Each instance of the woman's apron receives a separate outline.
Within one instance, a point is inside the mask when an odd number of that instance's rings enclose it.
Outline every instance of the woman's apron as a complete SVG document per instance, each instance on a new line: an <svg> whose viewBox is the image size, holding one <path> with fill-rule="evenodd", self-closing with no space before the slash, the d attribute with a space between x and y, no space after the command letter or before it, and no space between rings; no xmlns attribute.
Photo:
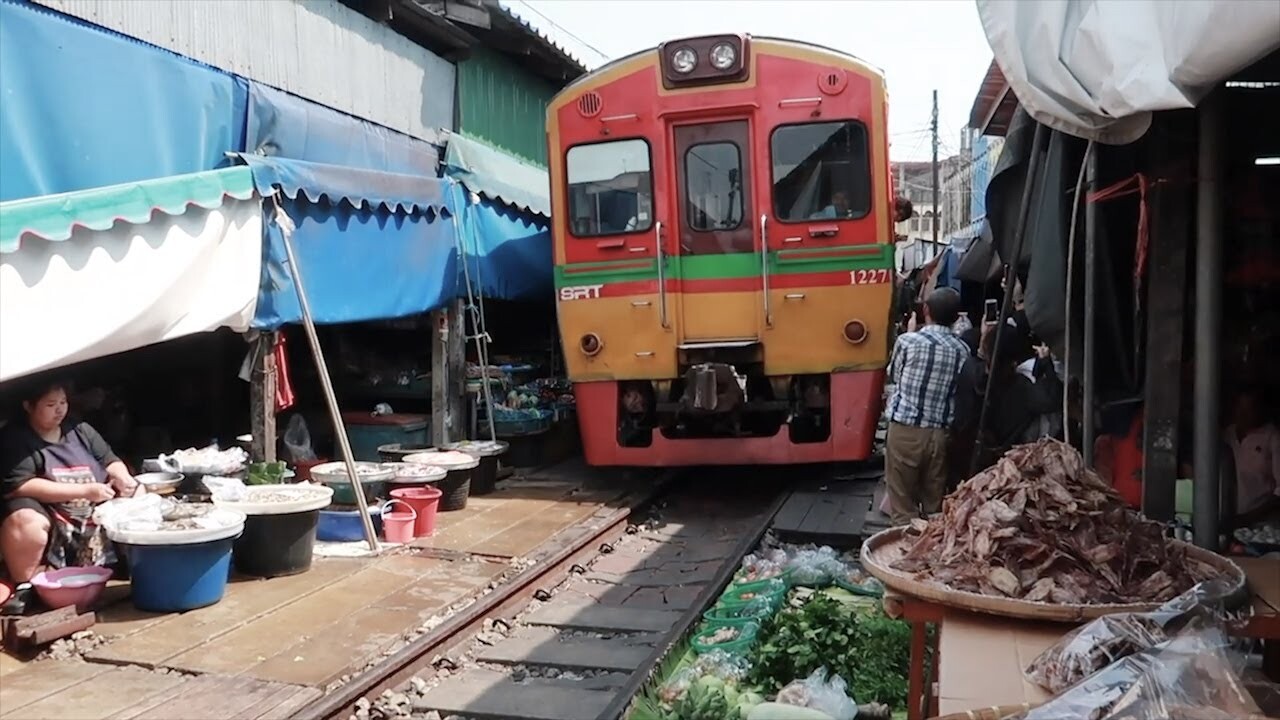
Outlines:
<svg viewBox="0 0 1280 720"><path fill-rule="evenodd" d="M94 503L87 500L76 500L49 506L51 525L50 538L46 553L46 563L51 567L110 565L115 562L115 556L104 530L93 521ZM79 432L72 430L65 435L62 443L47 446L40 451L46 478L55 482L75 484L104 483L108 481L106 470L89 449Z"/></svg>

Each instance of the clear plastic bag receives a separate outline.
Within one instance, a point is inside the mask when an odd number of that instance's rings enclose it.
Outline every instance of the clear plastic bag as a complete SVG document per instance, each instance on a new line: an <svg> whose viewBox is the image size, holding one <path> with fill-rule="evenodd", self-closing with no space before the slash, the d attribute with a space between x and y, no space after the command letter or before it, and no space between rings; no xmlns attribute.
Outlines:
<svg viewBox="0 0 1280 720"><path fill-rule="evenodd" d="M686 667L673 674L659 689L658 694L660 701L668 705L673 705L682 698L697 677L692 667Z"/></svg>
<svg viewBox="0 0 1280 720"><path fill-rule="evenodd" d="M848 695L847 686L843 678L837 674L828 678L828 671L824 666L813 672L807 679L794 681L782 689L777 696L777 702L816 710L825 714L836 720L854 720L857 713L857 703Z"/></svg>
<svg viewBox="0 0 1280 720"><path fill-rule="evenodd" d="M698 656L694 663L677 671L659 689L659 699L670 706L680 701L691 686L702 677L716 677L727 685L739 685L750 671L750 664L745 658L717 650Z"/></svg>
<svg viewBox="0 0 1280 720"><path fill-rule="evenodd" d="M288 423L283 438L284 444L292 462L309 462L317 459L313 449L311 437L305 420L301 414L293 414Z"/></svg>
<svg viewBox="0 0 1280 720"><path fill-rule="evenodd" d="M795 584L810 587L824 587L830 585L836 577L842 576L845 572L845 563L841 561L836 551L830 547L825 546L816 548L804 548L797 551L790 559L788 565L792 572L792 579Z"/></svg>
<svg viewBox="0 0 1280 720"><path fill-rule="evenodd" d="M753 554L746 556L741 563L740 582L751 582L780 576L784 571L786 563L786 552L774 551L761 556Z"/></svg>
<svg viewBox="0 0 1280 720"><path fill-rule="evenodd" d="M696 677L712 676L721 679L727 684L736 684L741 682L746 676L750 670L750 662L745 658L717 650L699 656L691 667Z"/></svg>
<svg viewBox="0 0 1280 720"><path fill-rule="evenodd" d="M1194 617L1205 616L1221 621L1225 619L1222 602L1229 589L1225 584L1215 581L1200 584L1152 611L1143 613L1122 613L1100 617L1069 633L1035 659L1024 673L1027 679L1053 693L1057 693L1081 681L1120 659L1168 641L1176 631Z"/></svg>
<svg viewBox="0 0 1280 720"><path fill-rule="evenodd" d="M236 477L205 476L202 481L210 491L211 497L215 500L229 502L236 502L244 500L247 494L247 489L244 483Z"/></svg>
<svg viewBox="0 0 1280 720"><path fill-rule="evenodd" d="M148 530L158 528L163 523L163 499L160 495L148 494L137 497L119 498L110 500L96 507L93 514L94 521L100 526L109 531L132 530Z"/></svg>
<svg viewBox="0 0 1280 720"><path fill-rule="evenodd" d="M1240 675L1244 662L1242 657L1232 651L1230 640L1220 624L1197 617L1167 642L1135 653L1113 663L1103 670L1069 688L1046 703L1015 716L1012 720L1062 720L1066 718L1087 720L1262 720L1261 712L1245 687Z"/></svg>

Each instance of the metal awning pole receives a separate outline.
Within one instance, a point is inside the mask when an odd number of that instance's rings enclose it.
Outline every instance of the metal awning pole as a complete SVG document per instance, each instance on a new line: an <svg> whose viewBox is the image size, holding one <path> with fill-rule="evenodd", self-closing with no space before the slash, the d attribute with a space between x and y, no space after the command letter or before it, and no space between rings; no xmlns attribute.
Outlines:
<svg viewBox="0 0 1280 720"><path fill-rule="evenodd" d="M1003 258L1006 263L1004 292L992 345L993 352L997 352L1011 309L1013 293L1017 278L1017 267L1020 261L1024 244L1031 202L1043 155L1044 140L1049 129L1037 121L1015 231L1014 251L1011 258ZM986 385L983 393L977 430L973 444L969 472L970 477L976 473L981 453L983 432L985 427L990 398L994 383L994 373L988 371Z"/></svg>
<svg viewBox="0 0 1280 720"><path fill-rule="evenodd" d="M362 522L365 537L371 551L378 552L379 546L355 464L352 451L323 352L320 344L304 287L302 276L291 241L294 225L279 203L278 193L272 197L275 209L275 218L280 230L301 313L304 327L314 359L327 406L349 478L352 484Z"/></svg>
<svg viewBox="0 0 1280 720"><path fill-rule="evenodd" d="M1215 551L1218 545L1221 437L1219 427L1221 380L1221 332L1223 280L1222 195L1222 168L1221 159L1223 121L1220 92L1207 97L1200 105L1197 199L1195 306L1194 443L1193 536L1195 545Z"/></svg>
<svg viewBox="0 0 1280 720"><path fill-rule="evenodd" d="M1085 251L1083 317L1082 396L1082 454L1086 467L1093 467L1096 436L1096 365L1097 349L1096 336L1097 250L1098 219L1097 204L1088 199L1097 189L1097 152L1090 152L1085 159L1087 195L1085 201Z"/></svg>

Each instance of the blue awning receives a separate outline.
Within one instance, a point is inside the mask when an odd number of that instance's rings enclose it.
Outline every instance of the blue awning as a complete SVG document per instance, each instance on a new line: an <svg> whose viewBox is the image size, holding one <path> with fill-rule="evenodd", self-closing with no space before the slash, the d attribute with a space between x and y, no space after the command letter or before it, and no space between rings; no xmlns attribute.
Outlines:
<svg viewBox="0 0 1280 720"><path fill-rule="evenodd" d="M469 203L465 187L455 185L454 207L465 208L460 215L464 250L473 290L480 292L487 298L506 300L530 300L551 298L553 293L553 253L549 225L546 217L526 212L483 198L477 203Z"/></svg>
<svg viewBox="0 0 1280 720"><path fill-rule="evenodd" d="M65 17L35 4L0 1L0 139L0 201L37 197L211 170L226 164L224 152L244 150L247 89L244 80L153 46Z"/></svg>
<svg viewBox="0 0 1280 720"><path fill-rule="evenodd" d="M280 188L280 204L296 226L292 241L315 322L323 324L350 323L405 316L440 308L457 295L460 270L456 261L456 232L446 197L447 181L275 158L245 158L254 173L255 185L264 196ZM302 319L279 227L272 222L266 230L263 278L253 327L270 330Z"/></svg>
<svg viewBox="0 0 1280 720"><path fill-rule="evenodd" d="M326 202L337 205L344 201L356 208L387 210L393 213L411 214L430 211L437 213L446 206L446 182L436 178L401 174L343 166L246 154L239 154L240 158L247 163L253 172L255 184L265 194L264 188L278 187L291 201L303 196L312 203Z"/></svg>
<svg viewBox="0 0 1280 720"><path fill-rule="evenodd" d="M439 149L434 145L279 90L249 81L246 144L249 151L272 157L292 158L344 167L360 168L406 174L435 176L439 162ZM444 124L450 123L449 113L436 117L440 108L424 108L425 115Z"/></svg>
<svg viewBox="0 0 1280 720"><path fill-rule="evenodd" d="M449 136L446 150L445 171L447 175L461 182L471 191L488 199L549 218L551 214L548 171L544 169L477 140L454 133Z"/></svg>

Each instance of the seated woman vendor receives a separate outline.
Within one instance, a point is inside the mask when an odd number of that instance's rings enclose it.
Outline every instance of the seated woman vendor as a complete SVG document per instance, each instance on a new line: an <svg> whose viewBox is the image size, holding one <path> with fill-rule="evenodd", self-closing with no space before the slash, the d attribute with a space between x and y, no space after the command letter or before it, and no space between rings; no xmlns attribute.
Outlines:
<svg viewBox="0 0 1280 720"><path fill-rule="evenodd" d="M96 430L86 423L69 421L67 384L48 381L34 384L22 401L23 416L8 424L0 441L0 555L9 577L19 587L11 604L20 605L30 599L29 585L25 585L40 569L70 566L110 564L115 560L105 536L91 520L94 506L117 496L130 496L141 490L123 462L118 458Z"/></svg>

